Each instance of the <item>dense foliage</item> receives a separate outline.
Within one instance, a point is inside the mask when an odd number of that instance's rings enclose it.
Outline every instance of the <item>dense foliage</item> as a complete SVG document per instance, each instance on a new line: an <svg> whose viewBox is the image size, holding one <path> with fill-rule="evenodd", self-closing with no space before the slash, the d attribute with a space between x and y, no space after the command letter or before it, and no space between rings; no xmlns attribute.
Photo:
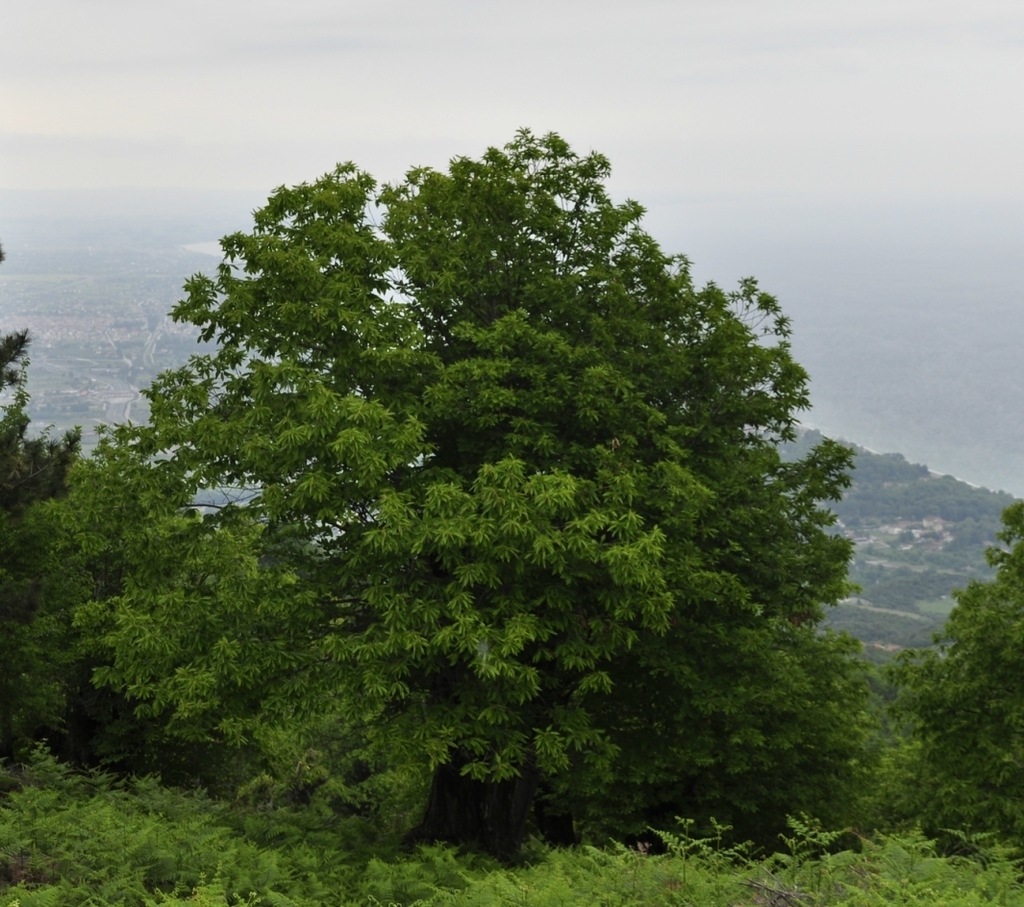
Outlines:
<svg viewBox="0 0 1024 907"><path fill-rule="evenodd" d="M560 138L525 133L479 160L455 159L447 172L419 169L383 190L356 168L343 165L314 184L280 189L255 216L254 230L224 239L225 261L213 277L196 275L174 314L217 345L151 386L149 425L120 428L90 471L80 496L86 531L122 562L123 585L80 618L107 653L97 679L138 702L138 712L188 741L241 742L276 718L315 714L327 701L402 758L426 759L435 774L417 839L474 842L505 856L519 848L536 798L546 833L572 841L571 817L613 819L597 802L626 805L609 830L642 829L652 815L682 811L722 815L751 835L772 834L792 807L816 810L847 801L834 788L858 757L864 691L848 646L817 631L824 605L842 596L850 543L828 531L833 516L821 505L846 485L847 450L826 440L795 462L778 455L807 399L806 375L789 353L789 325L774 299L747 280L734 292L692 285L685 259L667 256L641 227L642 208L607 198L608 162L599 155L577 156ZM782 798L773 778L799 777Z"/></svg>
<svg viewBox="0 0 1024 907"><path fill-rule="evenodd" d="M917 745L913 753L915 767L931 794L917 809L931 828L966 827L993 832L1019 842L1024 834L1024 787L1020 769L1024 746L1024 673L1021 669L1021 642L1024 637L1024 502L1018 502L1006 511L1000 547L990 549L990 559L997 572L994 580L973 583L956 594L957 603L935 648L905 656L896 677L901 682L903 712L911 723Z"/></svg>
<svg viewBox="0 0 1024 907"><path fill-rule="evenodd" d="M0 638L4 657L0 677L0 755L12 755L19 740L59 720L64 703L60 668L60 650L66 638L68 612L46 605L52 598L65 599L70 578L58 567L57 530L40 505L65 493L68 471L79 450L78 432L69 432L64 437L30 436L25 381L29 344L28 332L23 331L0 336L0 396L5 399L0 411ZM0 247L0 263L5 259Z"/></svg>
<svg viewBox="0 0 1024 907"><path fill-rule="evenodd" d="M1020 659L1024 606L1024 503L1004 510L1001 546L988 554L995 574L966 584L936 649L906 656L889 676L865 668L854 640L825 629L826 608L850 592L847 565L857 533L867 614L904 613L907 596L936 596L991 534L997 498L893 457L857 455L858 483L843 502L852 451L796 426L807 399L807 376L789 354L789 325L775 300L747 279L735 291L693 286L685 258L667 256L641 227L642 208L606 196L607 160L525 132L505 147L382 187L352 165L272 195L248 232L225 237L219 270L192 278L174 315L200 330L200 352L149 388L150 421L111 429L94 457L80 459L77 436L31 438L25 408L26 335L0 339L0 634L0 907L40 904L849 904L1021 904ZM921 551L948 558L933 571Z"/></svg>
<svg viewBox="0 0 1024 907"><path fill-rule="evenodd" d="M962 856L944 856L919 833L862 840L857 850L835 850L839 836L806 819L792 820L770 855L723 843L723 829L700 836L689 823L676 824L655 836L664 852L656 855L634 848L550 850L533 845L514 868L440 847L423 847L403 855L362 834L357 825L317 808L257 810L226 806L199 793L173 791L146 780L125 784L105 775L73 773L49 758L37 756L17 773L0 771L0 907L155 907L161 905L284 907L337 907L522 904L537 907L694 905L728 907L739 904L815 904L824 907L886 907L891 904L928 907L975 907L985 904L1019 907L1024 901L1018 866L1004 850L966 839Z"/></svg>

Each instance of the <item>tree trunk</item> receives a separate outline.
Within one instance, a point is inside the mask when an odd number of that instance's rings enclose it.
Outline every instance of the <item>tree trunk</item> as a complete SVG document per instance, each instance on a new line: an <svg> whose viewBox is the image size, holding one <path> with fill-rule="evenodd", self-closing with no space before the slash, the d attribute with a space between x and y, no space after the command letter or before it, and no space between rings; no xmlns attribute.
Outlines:
<svg viewBox="0 0 1024 907"><path fill-rule="evenodd" d="M460 774L461 763L455 762L437 768L433 777L423 821L405 837L408 843L443 842L481 850L501 860L509 860L517 854L525 838L526 824L538 786L538 777L534 768L524 768L518 777L504 781L479 781Z"/></svg>
<svg viewBox="0 0 1024 907"><path fill-rule="evenodd" d="M554 847L572 847L578 845L579 841L572 813L562 805L558 804L552 792L550 783L540 783L534 806L534 815L539 834L546 843Z"/></svg>

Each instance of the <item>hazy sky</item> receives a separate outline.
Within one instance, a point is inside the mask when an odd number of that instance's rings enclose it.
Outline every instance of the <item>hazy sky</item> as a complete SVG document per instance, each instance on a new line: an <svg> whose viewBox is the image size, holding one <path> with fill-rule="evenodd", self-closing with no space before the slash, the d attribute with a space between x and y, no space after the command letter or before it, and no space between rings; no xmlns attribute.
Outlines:
<svg viewBox="0 0 1024 907"><path fill-rule="evenodd" d="M0 34L0 189L128 186L257 189L314 178L341 160L353 160L382 179L395 179L413 164L443 165L448 158L506 142L518 127L558 131L579 150L597 149L612 157L616 183L631 195L776 193L844 196L1000 196L1024 194L1022 91L1024 87L1024 4L1016 0L603 0L212 0L35 0L7 5Z"/></svg>
<svg viewBox="0 0 1024 907"><path fill-rule="evenodd" d="M1024 3L1018 0L462 0L23 0L8 5L0 29L0 226L11 274L24 233L18 217L50 217L48 230L85 213L190 219L180 241L198 242L241 227L274 187L314 178L350 159L383 181L397 180L411 165L436 165L507 142L519 127L560 132L578 151L602 150L613 162L612 196L632 196L648 207L647 226L669 251L691 254L696 278L731 286L741 275L756 274L794 318L794 351L812 375L813 422L830 432L1024 495L1024 440L1020 372L1024 325ZM111 186L157 190L113 193Z"/></svg>

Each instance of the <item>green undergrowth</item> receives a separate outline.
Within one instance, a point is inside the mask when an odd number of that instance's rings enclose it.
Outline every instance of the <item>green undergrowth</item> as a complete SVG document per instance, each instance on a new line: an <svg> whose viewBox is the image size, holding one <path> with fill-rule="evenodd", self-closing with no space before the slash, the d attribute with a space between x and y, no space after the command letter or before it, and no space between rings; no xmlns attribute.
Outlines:
<svg viewBox="0 0 1024 907"><path fill-rule="evenodd" d="M373 837L363 822L351 817L334 817L314 809L242 810L212 799L202 792L171 789L148 777L123 781L105 773L75 773L48 756L38 755L29 766L0 773L0 907L47 905L141 905L175 903L179 895L215 891L218 904L247 903L254 892L260 896L254 903L275 905L333 903L338 890L356 885L360 868L343 855L364 851Z"/></svg>
<svg viewBox="0 0 1024 907"><path fill-rule="evenodd" d="M41 755L26 768L0 770L0 907L155 905L305 907L312 905L507 907L686 905L705 907L816 907L879 907L892 904L955 907L989 904L1024 907L1020 865L1007 850L988 842L951 838L960 845L945 853L924 836L913 833L864 839L824 830L808 818L793 819L775 854L755 853L744 846L726 845L725 828L703 836L688 822L655 834L647 846L552 850L532 843L517 866L505 867L440 846L403 854L355 817L337 817L315 807L257 810L219 803L201 793L167 789L151 778L122 782L109 775L76 773Z"/></svg>

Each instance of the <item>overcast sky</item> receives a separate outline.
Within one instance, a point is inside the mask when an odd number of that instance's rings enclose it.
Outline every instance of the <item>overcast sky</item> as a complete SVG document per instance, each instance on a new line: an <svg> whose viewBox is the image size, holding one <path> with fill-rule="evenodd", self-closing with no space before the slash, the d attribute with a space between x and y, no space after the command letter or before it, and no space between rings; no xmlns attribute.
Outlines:
<svg viewBox="0 0 1024 907"><path fill-rule="evenodd" d="M579 150L597 149L612 157L616 185L643 202L646 194L794 194L819 196L1024 196L1024 5L1018 0L790 0L384 0L37 0L8 4L0 32L0 189L136 186L259 190L312 178L349 159L387 181L414 164L443 165L453 154L479 154L487 145L504 144L519 126L560 133Z"/></svg>
<svg viewBox="0 0 1024 907"><path fill-rule="evenodd" d="M696 278L728 285L754 273L794 317L794 351L811 372L815 419L826 429L1024 495L1024 426L1021 422L1020 354L1024 341L1024 0L360 0L22 0L7 5L0 28L0 226L11 275L22 234L19 215L70 221L76 213L136 214L152 223L175 206L196 224L182 239L198 242L244 226L275 186L315 179L341 161L352 160L382 181L398 180L411 165L444 166L451 157L506 143L519 127L559 132L579 151L600 150L613 161L612 195L634 197L648 208L647 226L668 251L691 254ZM217 202L218 233L200 210ZM109 192L114 186L164 192Z"/></svg>

